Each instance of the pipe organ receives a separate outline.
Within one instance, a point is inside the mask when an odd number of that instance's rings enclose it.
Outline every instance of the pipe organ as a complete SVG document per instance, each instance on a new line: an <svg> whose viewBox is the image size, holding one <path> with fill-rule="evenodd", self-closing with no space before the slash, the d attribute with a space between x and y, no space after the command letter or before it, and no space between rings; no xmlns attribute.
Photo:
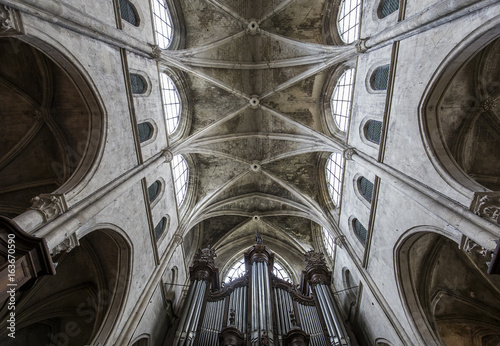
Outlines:
<svg viewBox="0 0 500 346"><path fill-rule="evenodd" d="M209 248L198 251L190 271L191 284L175 334L167 340L168 345L235 346L260 346L268 345L285 346L289 345L298 346L338 346L349 345L348 339L330 288L331 274L326 265L323 254L312 251L305 253L306 267L302 272L300 285L296 286L272 275L274 255L269 248L263 245L262 238L258 235L257 243L245 253L245 275L221 287L219 283L219 273L214 264L215 251Z"/></svg>

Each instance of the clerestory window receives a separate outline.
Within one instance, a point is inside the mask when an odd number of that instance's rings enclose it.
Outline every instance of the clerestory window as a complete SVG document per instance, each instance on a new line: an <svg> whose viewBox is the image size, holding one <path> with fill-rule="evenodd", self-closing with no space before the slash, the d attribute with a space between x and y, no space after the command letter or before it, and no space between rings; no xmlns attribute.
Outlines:
<svg viewBox="0 0 500 346"><path fill-rule="evenodd" d="M181 105L180 98L178 90L176 86L170 77L165 73L161 73L161 80L162 96L164 109L164 113L166 120L167 127L167 131L169 135L173 133L177 128L179 124L181 112Z"/></svg>
<svg viewBox="0 0 500 346"><path fill-rule="evenodd" d="M161 49L165 49L169 47L172 41L173 33L173 28L170 13L166 4L165 0L153 0L153 12L155 31L157 44Z"/></svg>
<svg viewBox="0 0 500 346"><path fill-rule="evenodd" d="M188 166L186 161L182 155L175 155L172 160L172 166L174 182L175 192L176 193L177 205L180 206L183 202L186 196L187 192L188 185L189 171Z"/></svg>
<svg viewBox="0 0 500 346"><path fill-rule="evenodd" d="M341 37L344 42L348 44L358 40L359 34L359 29L361 6L361 0L343 0L341 4L338 20L338 30Z"/></svg>
<svg viewBox="0 0 500 346"><path fill-rule="evenodd" d="M352 100L354 80L355 70L352 68L345 71L339 79L335 87L334 91L332 95L331 103L332 115L334 118L336 126L342 131L345 132L348 128L351 111Z"/></svg>
<svg viewBox="0 0 500 346"><path fill-rule="evenodd" d="M327 161L326 170L326 177L328 189L333 202L337 208L339 205L341 193L344 165L344 159L341 153L332 153Z"/></svg>
<svg viewBox="0 0 500 346"><path fill-rule="evenodd" d="M330 233L329 231L324 228L322 228L323 238L324 245L326 249L328 255L333 259L334 257L334 239Z"/></svg>

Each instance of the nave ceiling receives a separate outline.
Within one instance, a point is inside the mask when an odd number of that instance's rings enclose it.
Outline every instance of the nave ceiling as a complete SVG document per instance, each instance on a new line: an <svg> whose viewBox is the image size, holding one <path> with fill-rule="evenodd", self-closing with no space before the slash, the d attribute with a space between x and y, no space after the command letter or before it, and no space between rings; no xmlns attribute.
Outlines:
<svg viewBox="0 0 500 346"><path fill-rule="evenodd" d="M182 139L170 143L173 153L190 154L195 164L195 190L194 205L184 216L184 233L201 231L201 246L213 245L217 248L243 238L238 250L243 250L254 242L253 234L257 229L268 243L284 249L290 248L308 250L312 247L315 223L326 225L328 221L321 218L329 200L321 175L321 170L329 154L341 147L329 132L321 119L323 115L324 90L333 70L343 62L342 55L354 52L352 46L324 46L323 22L325 9L331 7L323 1L313 2L303 1L230 1L181 1L182 13L185 26L185 46L180 50L163 52L162 57L183 73L188 86L187 98L191 108L190 128ZM252 99L258 100L258 106L251 105ZM258 29L254 31L251 23L256 23ZM229 254L219 259L222 264Z"/></svg>

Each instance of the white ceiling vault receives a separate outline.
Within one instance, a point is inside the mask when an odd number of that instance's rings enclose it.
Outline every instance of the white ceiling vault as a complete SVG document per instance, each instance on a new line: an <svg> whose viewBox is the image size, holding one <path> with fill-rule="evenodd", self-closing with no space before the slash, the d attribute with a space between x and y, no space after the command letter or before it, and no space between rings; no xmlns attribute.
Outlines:
<svg viewBox="0 0 500 346"><path fill-rule="evenodd" d="M324 179L324 162L330 153L343 151L347 146L329 132L321 117L332 115L321 110L332 95L324 95L325 88L334 70L357 53L354 45L326 45L324 37L325 10L333 7L323 1L296 0L268 1L180 0L185 28L184 46L177 50L164 50L161 55L164 65L183 71L188 87L185 92L192 111L189 130L183 138L170 143L170 150L175 154L189 154L194 162L193 202L182 217L181 233L201 232L202 246L210 244L218 249L239 243L242 249L253 243L253 232L259 230L267 243L285 251L307 251L314 245L311 221L332 228L335 222L330 211Z"/></svg>

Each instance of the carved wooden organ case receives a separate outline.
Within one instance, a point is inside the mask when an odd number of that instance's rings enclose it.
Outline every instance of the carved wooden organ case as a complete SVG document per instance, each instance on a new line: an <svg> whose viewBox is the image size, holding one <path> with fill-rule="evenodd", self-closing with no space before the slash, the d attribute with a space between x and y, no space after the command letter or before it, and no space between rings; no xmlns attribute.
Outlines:
<svg viewBox="0 0 500 346"><path fill-rule="evenodd" d="M210 346L221 345L225 346L240 345L252 346L263 345L292 345L296 346L307 345L317 346L324 345L349 345L348 338L330 288L331 274L325 263L323 254L310 251L305 254L306 266L302 273L300 285L296 286L278 278L272 274L275 255L258 239L258 243L250 248L245 255L246 274L221 288L219 284L218 270L214 264L215 251L211 249L198 250L190 271L191 283L175 334L166 341L170 345L197 345Z"/></svg>

